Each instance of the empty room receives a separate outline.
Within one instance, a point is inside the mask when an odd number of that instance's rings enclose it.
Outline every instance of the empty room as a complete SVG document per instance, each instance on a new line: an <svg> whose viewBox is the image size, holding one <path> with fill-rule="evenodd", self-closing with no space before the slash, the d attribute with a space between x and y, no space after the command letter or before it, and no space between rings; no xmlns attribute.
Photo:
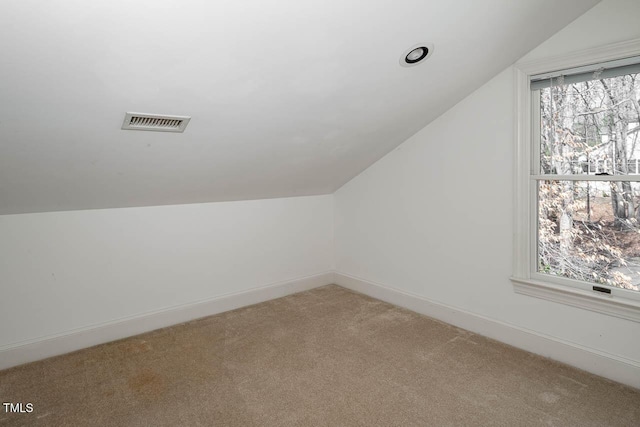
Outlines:
<svg viewBox="0 0 640 427"><path fill-rule="evenodd" d="M640 2L636 0L272 0L202 1L132 0L4 0L0 12L0 426L640 426Z"/></svg>

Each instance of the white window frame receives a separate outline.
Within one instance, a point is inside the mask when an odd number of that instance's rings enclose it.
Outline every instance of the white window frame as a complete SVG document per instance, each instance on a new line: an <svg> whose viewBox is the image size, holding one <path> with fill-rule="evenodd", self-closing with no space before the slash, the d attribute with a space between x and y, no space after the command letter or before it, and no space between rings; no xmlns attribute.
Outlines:
<svg viewBox="0 0 640 427"><path fill-rule="evenodd" d="M640 322L640 292L613 288L610 295L590 290L594 284L538 273L536 256L537 230L536 193L532 184L532 160L534 143L533 139L534 119L530 86L531 76L555 71L568 69L640 55L640 39L636 39L561 56L532 61L515 63L515 134L514 203L514 249L512 282L516 293L527 295L565 304L633 321Z"/></svg>

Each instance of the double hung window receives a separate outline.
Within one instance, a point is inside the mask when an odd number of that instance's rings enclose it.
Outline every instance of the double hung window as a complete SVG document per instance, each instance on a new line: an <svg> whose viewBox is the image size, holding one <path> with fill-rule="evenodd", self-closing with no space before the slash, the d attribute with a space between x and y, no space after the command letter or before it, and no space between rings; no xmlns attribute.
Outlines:
<svg viewBox="0 0 640 427"><path fill-rule="evenodd" d="M520 71L522 83L526 83L527 94L520 93L518 127L519 137L516 220L516 266L513 280L517 291L640 321L640 55L550 72L531 74Z"/></svg>

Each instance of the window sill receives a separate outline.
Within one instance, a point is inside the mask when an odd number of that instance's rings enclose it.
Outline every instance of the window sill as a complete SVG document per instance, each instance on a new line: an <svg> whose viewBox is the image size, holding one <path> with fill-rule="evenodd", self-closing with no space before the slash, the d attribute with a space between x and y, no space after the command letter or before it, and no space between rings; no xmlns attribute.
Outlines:
<svg viewBox="0 0 640 427"><path fill-rule="evenodd" d="M606 296L583 290L566 287L536 280L511 277L515 292L521 294L569 305L637 322L640 322L640 303L626 299L622 299L611 296Z"/></svg>

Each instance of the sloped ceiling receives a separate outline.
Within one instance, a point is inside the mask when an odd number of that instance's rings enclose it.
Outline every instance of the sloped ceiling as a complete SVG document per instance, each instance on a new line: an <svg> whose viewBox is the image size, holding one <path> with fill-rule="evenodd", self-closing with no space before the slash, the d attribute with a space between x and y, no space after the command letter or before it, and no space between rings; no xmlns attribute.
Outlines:
<svg viewBox="0 0 640 427"><path fill-rule="evenodd" d="M97 208L155 205L322 194L334 191L514 61L593 6L597 0L220 0L214 1L176 0L4 0L0 17L0 214ZM120 130L126 111L193 116L184 134ZM420 42L434 42L434 55L425 63L409 69L399 66L399 57L406 49Z"/></svg>

